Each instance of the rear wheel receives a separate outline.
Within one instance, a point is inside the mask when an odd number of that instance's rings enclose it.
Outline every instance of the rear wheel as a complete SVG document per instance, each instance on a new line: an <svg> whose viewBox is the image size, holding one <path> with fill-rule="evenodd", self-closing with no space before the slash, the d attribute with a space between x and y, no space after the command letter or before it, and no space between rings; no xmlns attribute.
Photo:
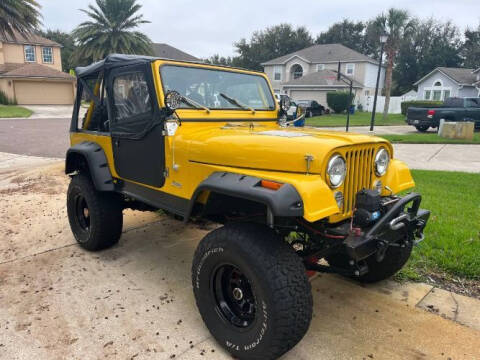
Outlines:
<svg viewBox="0 0 480 360"><path fill-rule="evenodd" d="M418 131L421 132L426 132L429 128L429 126L427 125L419 125L415 126Z"/></svg>
<svg viewBox="0 0 480 360"><path fill-rule="evenodd" d="M70 183L67 194L67 210L70 226L76 240L83 248L93 251L100 250L112 246L117 243L121 235L123 223L122 206L121 202L117 194L96 191L89 177L84 174L74 175Z"/></svg>
<svg viewBox="0 0 480 360"><path fill-rule="evenodd" d="M192 282L197 305L205 324L217 341L235 357L241 359L276 359L297 344L308 330L312 315L312 298L310 284L305 273L305 268L293 249L284 242L269 228L254 224L231 224L213 231L202 240L195 253L192 268Z"/></svg>
<svg viewBox="0 0 480 360"><path fill-rule="evenodd" d="M313 113L310 109L307 113L307 117L309 118L313 117Z"/></svg>

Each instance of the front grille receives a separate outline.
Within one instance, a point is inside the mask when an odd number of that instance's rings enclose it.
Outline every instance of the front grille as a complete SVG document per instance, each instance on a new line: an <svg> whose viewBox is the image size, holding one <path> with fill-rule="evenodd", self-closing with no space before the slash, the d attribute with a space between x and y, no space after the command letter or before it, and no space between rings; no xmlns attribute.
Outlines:
<svg viewBox="0 0 480 360"><path fill-rule="evenodd" d="M365 188L370 189L372 188L373 166L375 151L375 147L368 144L367 146L355 147L345 153L345 158L347 166L347 174L344 186L344 204L343 215L347 215L351 213L355 205L355 197L357 192Z"/></svg>

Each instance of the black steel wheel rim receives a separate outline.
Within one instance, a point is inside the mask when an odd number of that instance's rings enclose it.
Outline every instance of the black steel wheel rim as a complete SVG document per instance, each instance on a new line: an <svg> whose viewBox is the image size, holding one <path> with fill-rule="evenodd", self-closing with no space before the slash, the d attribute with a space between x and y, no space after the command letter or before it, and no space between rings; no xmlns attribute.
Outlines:
<svg viewBox="0 0 480 360"><path fill-rule="evenodd" d="M212 289L216 304L217 309L221 317L228 322L238 328L246 328L254 323L256 312L256 303L252 287L248 278L235 265L225 264L220 266L215 270L213 278Z"/></svg>
<svg viewBox="0 0 480 360"><path fill-rule="evenodd" d="M75 218L77 222L77 223L82 230L86 232L89 232L90 228L90 214L88 206L85 197L79 194L75 197Z"/></svg>

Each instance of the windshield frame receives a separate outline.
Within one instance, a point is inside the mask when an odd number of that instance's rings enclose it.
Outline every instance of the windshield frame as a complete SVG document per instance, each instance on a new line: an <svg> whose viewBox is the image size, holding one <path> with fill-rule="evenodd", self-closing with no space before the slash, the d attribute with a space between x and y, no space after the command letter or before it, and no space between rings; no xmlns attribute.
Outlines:
<svg viewBox="0 0 480 360"><path fill-rule="evenodd" d="M278 112L278 105L273 93L271 85L268 79L264 73L245 69L240 69L218 65L194 63L186 63L174 61L164 61L158 67L157 76L159 76L162 92L162 94L166 94L165 84L163 80L161 71L163 67L169 66L170 67L176 67L193 68L210 71L220 71L237 74L241 74L253 76L257 76L264 81L268 90L265 94L266 97L270 96L272 102L273 108L259 108L261 109L253 108L256 112L262 113L269 112ZM219 112L237 112L245 113L250 111L246 109L229 107L230 108L210 108L210 113ZM204 110L191 107L182 107L177 109L177 111L204 111ZM163 103L163 99L161 99L161 103Z"/></svg>

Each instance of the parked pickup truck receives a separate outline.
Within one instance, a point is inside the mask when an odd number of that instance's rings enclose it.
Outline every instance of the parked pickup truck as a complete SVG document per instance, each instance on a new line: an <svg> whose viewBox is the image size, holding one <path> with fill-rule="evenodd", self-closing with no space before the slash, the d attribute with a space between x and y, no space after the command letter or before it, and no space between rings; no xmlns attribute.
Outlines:
<svg viewBox="0 0 480 360"><path fill-rule="evenodd" d="M434 128L438 127L441 119L445 119L447 121L470 121L475 122L475 127L480 129L480 98L463 98L451 97L446 99L441 107L431 108L410 107L407 111L407 117L406 122L410 125L415 126L418 131L423 132L427 131L430 127Z"/></svg>

